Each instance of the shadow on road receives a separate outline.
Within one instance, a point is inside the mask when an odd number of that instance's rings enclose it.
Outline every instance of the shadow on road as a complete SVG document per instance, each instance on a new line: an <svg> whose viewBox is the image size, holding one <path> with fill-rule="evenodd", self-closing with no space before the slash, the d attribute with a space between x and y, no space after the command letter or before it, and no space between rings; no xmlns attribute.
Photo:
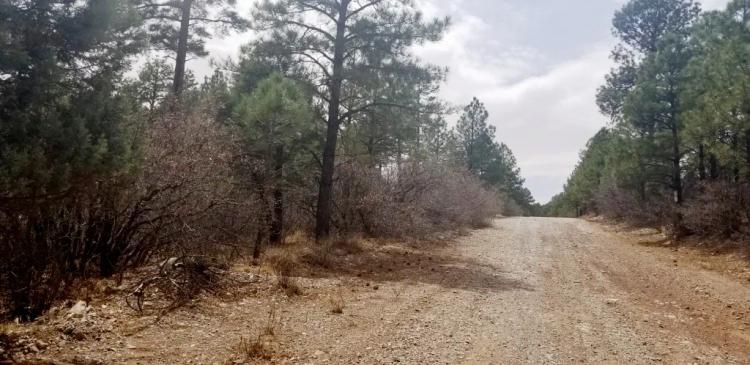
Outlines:
<svg viewBox="0 0 750 365"><path fill-rule="evenodd" d="M480 292L491 292L520 290L533 291L533 287L523 281L512 278L507 271L495 265L450 253L450 247L443 244L410 246L400 244L365 248L356 253L336 255L328 267L307 275L313 277L356 277L366 281L381 282L409 282L438 285L448 289L465 290Z"/></svg>

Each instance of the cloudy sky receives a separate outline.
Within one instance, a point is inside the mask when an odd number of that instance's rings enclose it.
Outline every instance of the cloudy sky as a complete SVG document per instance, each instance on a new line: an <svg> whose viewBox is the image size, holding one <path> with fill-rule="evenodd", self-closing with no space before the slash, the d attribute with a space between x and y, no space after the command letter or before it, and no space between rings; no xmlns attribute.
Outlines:
<svg viewBox="0 0 750 365"><path fill-rule="evenodd" d="M508 144L515 153L528 186L538 201L544 203L560 191L578 159L579 152L594 133L606 123L606 118L598 113L594 100L596 88L603 82L604 76L612 66L608 56L615 42L611 34L611 17L627 0L419 0L425 13L434 16L452 16L452 26L442 41L416 50L416 54L426 62L450 67L450 76L442 92L443 98L454 105L466 105L474 95L485 103L490 113L490 122L497 127L498 139ZM251 35L237 35L211 42L209 49L214 57L224 57L236 54L239 45ZM723 8L729 0L702 0L705 9ZM190 66L199 72L207 67L205 61L196 61ZM250 0L239 1L247 6Z"/></svg>

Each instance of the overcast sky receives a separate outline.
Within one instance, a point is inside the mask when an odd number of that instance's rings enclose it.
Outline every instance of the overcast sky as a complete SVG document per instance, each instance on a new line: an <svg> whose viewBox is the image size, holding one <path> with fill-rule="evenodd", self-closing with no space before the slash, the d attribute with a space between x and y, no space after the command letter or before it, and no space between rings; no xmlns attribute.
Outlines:
<svg viewBox="0 0 750 365"><path fill-rule="evenodd" d="M615 42L611 34L611 17L627 0L418 0L427 15L440 16L451 15L452 27L441 42L425 46L414 52L426 62L449 67L450 75L442 93L444 99L455 105L466 105L474 95L485 103L490 113L490 122L497 127L497 138L510 146L517 158L528 187L539 202L545 203L554 195L559 193L577 161L579 153L590 137L607 122L605 117L599 114L595 102L595 91L612 65L608 55ZM234 56L238 49L251 35L235 35L222 40L214 40L208 45L213 57ZM729 0L703 0L704 9L723 8ZM189 66L202 75L207 68L206 61L195 61ZM251 1L238 1L246 8Z"/></svg>

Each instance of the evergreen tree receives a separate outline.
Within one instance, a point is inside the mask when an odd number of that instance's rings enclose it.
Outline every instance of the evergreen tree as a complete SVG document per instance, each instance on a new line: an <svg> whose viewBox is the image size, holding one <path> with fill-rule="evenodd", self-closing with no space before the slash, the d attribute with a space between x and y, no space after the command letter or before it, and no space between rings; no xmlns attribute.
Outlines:
<svg viewBox="0 0 750 365"><path fill-rule="evenodd" d="M258 192L260 202L265 206L266 197L266 188L270 187L272 198L271 208L262 209L263 214L267 214L264 220L270 228L269 239L271 243L281 243L284 217L284 186L286 182L285 168L288 162L299 156L303 150L301 146L306 142L312 128L312 115L309 100L297 83L278 74L273 74L261 82L251 94L238 93L232 118L239 131L243 150L251 160L250 174ZM264 229L260 228L256 242L254 257L258 257Z"/></svg>
<svg viewBox="0 0 750 365"><path fill-rule="evenodd" d="M525 182L517 165L517 161L510 148L506 145L495 141L495 127L488 124L489 114L482 102L475 97L470 104L466 106L455 128L454 140L457 145L457 160L471 172L498 191L503 193L526 214L530 214L534 200L529 190L523 186Z"/></svg>
<svg viewBox="0 0 750 365"><path fill-rule="evenodd" d="M221 33L225 33L231 30L242 30L247 28L247 21L239 15L235 9L237 0L132 0L145 20L152 44L157 49L166 51L174 54L175 64L172 86L172 91L179 96L185 88L186 65L189 55L202 57L207 55L205 47L206 39L212 36L211 29L217 30Z"/></svg>
<svg viewBox="0 0 750 365"><path fill-rule="evenodd" d="M92 181L129 167L132 144L126 126L127 105L116 89L128 64L129 57L139 51L142 44L138 33L132 30L138 19L128 3L112 0L93 0L75 5L68 1L19 1L3 2L0 8L6 42L0 51L0 157L0 199L15 199L52 197L78 187L82 178Z"/></svg>
<svg viewBox="0 0 750 365"><path fill-rule="evenodd" d="M316 237L320 239L329 237L331 225L334 169L340 128L343 122L379 106L403 106L400 100L386 99L390 95L378 93L374 90L365 95L360 95L361 88L379 78L392 78L402 74L415 64L407 51L412 45L439 39L448 21L436 20L425 22L420 12L416 11L413 2L405 0L375 0L364 3L350 0L267 0L260 3L254 14L257 29L273 29L271 37L281 34L289 40L295 61L308 66L307 71L314 85L321 85L316 90L316 96L325 101L327 114L324 118L326 125L316 217Z"/></svg>
<svg viewBox="0 0 750 365"><path fill-rule="evenodd" d="M726 11L706 14L696 27L691 43L693 55L688 66L683 96L686 100L687 107L684 115L687 141L698 151L694 156L694 168L700 181L710 177L713 181L721 176L736 181L742 180L750 181L750 98L750 72L750 52L747 46L750 42L750 31L747 26L749 19L750 3L738 0L730 3Z"/></svg>
<svg viewBox="0 0 750 365"><path fill-rule="evenodd" d="M112 0L67 1L33 0L12 0L0 2L0 129L0 250L3 254L0 263L0 301L11 306L12 314L27 321L42 313L70 282L70 278L82 275L94 259L101 259L99 268L103 275L111 274L109 256L111 252L109 217L103 211L111 212L112 198L103 193L118 186L126 176L131 175L138 160L138 141L131 127L132 104L118 89L129 61L141 48L136 14L127 2ZM90 225L80 224L91 215ZM85 254L86 261L79 260Z"/></svg>
<svg viewBox="0 0 750 365"><path fill-rule="evenodd" d="M493 148L495 131L495 127L487 124L489 114L484 105L475 97L470 104L466 106L457 124L456 129L458 141L462 148L462 155L469 171L482 175L487 167L491 149Z"/></svg>
<svg viewBox="0 0 750 365"><path fill-rule="evenodd" d="M148 110L149 114L153 114L161 104L168 96L171 89L172 78L173 72L165 61L161 59L153 59L147 61L138 74L138 79L129 86L133 89L135 99Z"/></svg>

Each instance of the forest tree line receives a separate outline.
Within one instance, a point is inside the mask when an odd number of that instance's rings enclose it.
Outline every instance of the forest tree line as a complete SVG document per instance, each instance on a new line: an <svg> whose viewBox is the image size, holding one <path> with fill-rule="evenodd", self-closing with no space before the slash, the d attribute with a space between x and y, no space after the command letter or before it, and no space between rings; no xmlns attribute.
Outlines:
<svg viewBox="0 0 750 365"><path fill-rule="evenodd" d="M602 113L611 118L611 124L597 133L589 142L563 193L555 197L546 207L548 214L562 216L600 214L642 225L665 227L676 237L693 234L740 238L748 236L750 219L750 0L732 0L724 10L703 12L694 0L631 0L614 16L613 33L621 41L611 54L616 65L598 91L597 101Z"/></svg>
<svg viewBox="0 0 750 365"><path fill-rule="evenodd" d="M258 1L251 14L239 14L235 0L0 0L0 253L0 311L21 319L34 319L80 279L112 276L167 255L201 254L226 255L243 249L258 259L266 246L282 244L285 236L301 230L322 244L347 234L375 237L423 237L438 231L486 224L495 214L524 215L536 207L508 146L497 142L484 105L476 99L463 109L454 128L447 121L453 109L437 96L448 70L416 60L411 51L422 43L439 41L449 25L449 19L426 19L411 0L288 0ZM257 35L243 45L238 59L218 62L214 74L199 82L187 66L190 59L209 56L205 46L210 39L253 29Z"/></svg>

